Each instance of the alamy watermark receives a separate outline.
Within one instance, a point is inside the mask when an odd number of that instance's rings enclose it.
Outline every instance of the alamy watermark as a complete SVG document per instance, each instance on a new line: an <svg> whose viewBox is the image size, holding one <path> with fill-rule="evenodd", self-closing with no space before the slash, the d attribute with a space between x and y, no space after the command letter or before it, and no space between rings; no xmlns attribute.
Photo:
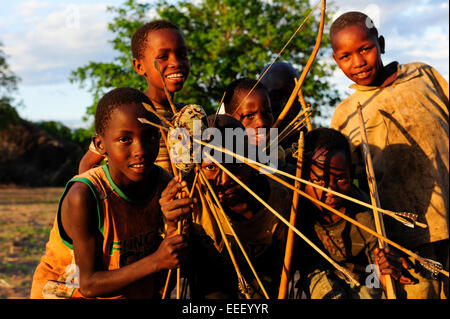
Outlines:
<svg viewBox="0 0 450 319"><path fill-rule="evenodd" d="M244 163L245 158L261 163L276 169L278 168L278 128L272 128L269 129L263 128L254 129L230 128L219 129L214 127L202 129L202 124L200 120L193 120L193 133L186 128L180 127L172 128L168 134L168 140L169 152L171 159L174 163L182 163L187 165L195 163L200 163L204 161L211 162L210 156L220 163ZM257 141L257 143L251 143L252 140ZM234 156L230 152L238 155Z"/></svg>
<svg viewBox="0 0 450 319"><path fill-rule="evenodd" d="M67 28L72 29L80 29L80 10L78 6L73 4L69 4L70 5L67 5L64 14L65 12L65 24Z"/></svg>
<svg viewBox="0 0 450 319"><path fill-rule="evenodd" d="M365 281L365 285L369 288L375 288L377 289L381 287L379 275L379 269L377 265L375 264L371 264L367 265L365 270L368 274Z"/></svg>
<svg viewBox="0 0 450 319"><path fill-rule="evenodd" d="M66 286L72 288L79 288L80 286L80 274L79 267L75 264L70 264L66 266L65 273L67 276L65 282Z"/></svg>

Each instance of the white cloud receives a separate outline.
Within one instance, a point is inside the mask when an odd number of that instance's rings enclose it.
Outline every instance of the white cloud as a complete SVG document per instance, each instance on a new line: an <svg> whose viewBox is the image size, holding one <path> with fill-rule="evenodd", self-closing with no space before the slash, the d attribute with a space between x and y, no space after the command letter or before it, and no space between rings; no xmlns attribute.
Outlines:
<svg viewBox="0 0 450 319"><path fill-rule="evenodd" d="M70 71L92 60L97 61L111 60L114 51L108 41L111 36L108 32L107 25L109 21L109 17L106 11L106 4L86 4L74 5L59 3L51 7L47 6L40 6L34 1L30 1L21 5L19 13L27 29L24 34L22 28L5 34L5 51L10 57L10 63L12 70L20 76L25 84L57 83L63 80L67 80ZM40 8L46 8L45 14L35 15L30 13Z"/></svg>
<svg viewBox="0 0 450 319"><path fill-rule="evenodd" d="M30 0L30 1L23 2L18 4L18 8L20 15L30 17L35 16L37 12L38 11L42 9L50 7L48 2L34 0Z"/></svg>
<svg viewBox="0 0 450 319"><path fill-rule="evenodd" d="M389 62L395 60L401 63L416 62L424 62L434 67L448 82L449 80L449 65L448 61L449 55L449 44L448 33L446 34L434 28L427 28L423 35L411 35L410 37L406 37L397 33L397 32L386 38L386 53L382 60Z"/></svg>

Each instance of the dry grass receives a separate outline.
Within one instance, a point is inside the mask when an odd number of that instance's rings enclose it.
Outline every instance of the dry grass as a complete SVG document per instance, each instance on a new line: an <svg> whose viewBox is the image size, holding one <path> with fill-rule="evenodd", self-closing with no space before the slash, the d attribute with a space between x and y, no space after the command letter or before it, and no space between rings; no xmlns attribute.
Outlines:
<svg viewBox="0 0 450 319"><path fill-rule="evenodd" d="M64 188L26 188L0 185L0 298L28 298L31 286L31 282L34 271L44 251L56 211L59 198Z"/></svg>

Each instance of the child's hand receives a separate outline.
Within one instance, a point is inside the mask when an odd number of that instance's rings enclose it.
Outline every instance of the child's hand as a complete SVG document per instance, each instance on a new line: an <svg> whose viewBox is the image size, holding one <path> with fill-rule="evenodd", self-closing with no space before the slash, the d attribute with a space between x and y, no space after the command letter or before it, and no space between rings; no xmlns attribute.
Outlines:
<svg viewBox="0 0 450 319"><path fill-rule="evenodd" d="M183 238L184 236L175 234L175 235L167 237L163 240L158 248L154 254L158 270L171 269L179 267L182 260L182 256L183 252L187 245Z"/></svg>
<svg viewBox="0 0 450 319"><path fill-rule="evenodd" d="M175 176L168 184L162 193L159 202L162 211L166 219L167 227L167 235L171 234L177 230L177 222L179 218L188 214L192 212L193 204L196 203L196 199L186 198L176 199L177 192L181 192L181 190L188 184L184 181L178 182Z"/></svg>
<svg viewBox="0 0 450 319"><path fill-rule="evenodd" d="M379 270L381 275L390 275L393 279L397 280L402 284L415 284L417 281L407 272L411 267L406 259L397 255L388 248L380 249L375 247L374 253ZM382 277L382 281L384 281Z"/></svg>

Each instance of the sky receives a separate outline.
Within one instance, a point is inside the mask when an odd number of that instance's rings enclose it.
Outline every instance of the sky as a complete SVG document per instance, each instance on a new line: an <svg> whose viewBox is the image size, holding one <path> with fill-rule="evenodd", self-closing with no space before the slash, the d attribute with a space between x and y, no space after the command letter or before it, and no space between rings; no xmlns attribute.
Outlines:
<svg viewBox="0 0 450 319"><path fill-rule="evenodd" d="M89 126L90 122L81 121L87 106L91 104L92 98L90 93L69 81L70 72L93 61L98 62L111 62L114 56L114 52L109 41L113 37L106 25L112 21L112 14L106 10L107 6L118 6L126 0L80 0L64 1L50 0L46 1L26 0L12 1L0 0L0 41L7 56L7 61L13 72L21 78L17 99L22 102L18 109L20 115L30 121L50 120L59 121L72 128ZM362 11L370 16L386 41L386 52L382 57L385 64L394 61L405 63L418 61L430 64L449 82L449 2L441 0L374 0L370 1L356 0L334 0L332 5L336 12L334 18L345 11ZM343 98L352 92L347 88L351 83L338 69L329 81L342 92ZM293 26L292 33L299 27Z"/></svg>

